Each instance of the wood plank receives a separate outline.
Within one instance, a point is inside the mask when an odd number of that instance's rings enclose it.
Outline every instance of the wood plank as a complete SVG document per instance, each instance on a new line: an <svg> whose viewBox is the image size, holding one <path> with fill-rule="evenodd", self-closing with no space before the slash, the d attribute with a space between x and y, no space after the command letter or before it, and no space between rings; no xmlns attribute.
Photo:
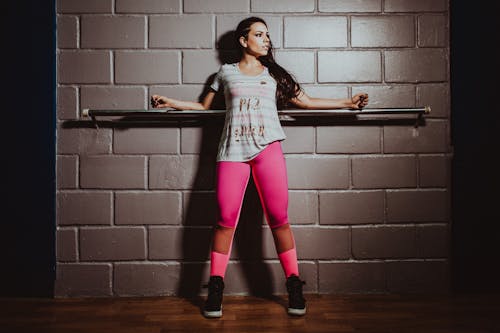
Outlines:
<svg viewBox="0 0 500 333"><path fill-rule="evenodd" d="M317 332L398 332L471 333L500 333L500 295L436 295L432 296L418 295L373 295L307 295L308 312L305 317L289 317L286 312L287 299L283 296L264 298L249 296L225 296L223 306L224 316L219 319L205 319L201 314L202 299L187 299L172 297L127 298L24 299L10 298L0 299L0 327L2 332L116 332L127 333L155 332L159 333L170 332Z"/></svg>

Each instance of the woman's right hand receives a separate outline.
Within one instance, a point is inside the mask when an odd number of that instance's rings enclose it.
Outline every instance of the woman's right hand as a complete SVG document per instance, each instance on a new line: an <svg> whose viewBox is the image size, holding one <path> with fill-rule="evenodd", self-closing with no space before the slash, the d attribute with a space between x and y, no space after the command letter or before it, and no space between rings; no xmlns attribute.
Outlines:
<svg viewBox="0 0 500 333"><path fill-rule="evenodd" d="M152 95L151 98L151 106L154 108L166 108L171 107L170 103L168 98L160 95Z"/></svg>

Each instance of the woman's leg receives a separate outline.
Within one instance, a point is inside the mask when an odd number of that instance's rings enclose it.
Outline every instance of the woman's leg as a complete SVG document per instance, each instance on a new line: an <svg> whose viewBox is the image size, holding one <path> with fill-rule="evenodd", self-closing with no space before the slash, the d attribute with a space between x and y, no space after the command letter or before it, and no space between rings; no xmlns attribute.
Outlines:
<svg viewBox="0 0 500 333"><path fill-rule="evenodd" d="M253 162L252 166L253 174L264 209L269 226L270 225L273 235L277 252L286 277L286 286L288 293L289 299L288 312L291 315L296 315L300 316L306 314L306 302L303 296L303 286L304 282L299 278L299 274L296 250L294 239L288 220L287 209L288 211L288 189L286 167L285 160L279 142L275 142L267 147Z"/></svg>
<svg viewBox="0 0 500 333"><path fill-rule="evenodd" d="M293 275L299 275L297 257L294 239L288 220L288 184L285 159L282 151L280 142L275 142L270 145L252 161L252 172L261 200L268 223L272 231L277 252L284 271L287 278Z"/></svg>
<svg viewBox="0 0 500 333"><path fill-rule="evenodd" d="M211 255L210 278L208 284L208 294L203 311L205 317L212 318L218 318L222 316L222 305L224 284L223 280L230 256L234 232L238 222L245 190L247 186L250 174L250 167L247 163L233 162L219 162L217 165L217 181L216 186L218 209L218 218L216 227L214 231L213 238Z"/></svg>
<svg viewBox="0 0 500 333"><path fill-rule="evenodd" d="M237 225L245 192L248 182L250 174L250 167L247 163L237 162L218 162L216 174L217 179L216 188L216 192L218 208L218 218L216 227L214 231L211 255L211 264L210 275L224 277L230 255L235 229Z"/></svg>

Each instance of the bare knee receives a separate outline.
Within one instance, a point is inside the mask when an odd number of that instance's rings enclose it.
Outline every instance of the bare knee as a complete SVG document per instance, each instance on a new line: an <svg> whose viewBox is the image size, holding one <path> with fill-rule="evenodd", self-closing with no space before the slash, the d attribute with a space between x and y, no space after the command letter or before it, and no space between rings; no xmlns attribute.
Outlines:
<svg viewBox="0 0 500 333"><path fill-rule="evenodd" d="M233 236L234 236L235 228L227 227L217 224L215 227L213 241L212 249L216 252L225 254L229 253L231 247Z"/></svg>
<svg viewBox="0 0 500 333"><path fill-rule="evenodd" d="M278 253L282 253L295 247L295 243L291 228L289 223L280 226L272 229L273 236L275 243L276 248Z"/></svg>
<svg viewBox="0 0 500 333"><path fill-rule="evenodd" d="M220 212L220 216L218 221L217 226L229 228L235 228L237 224L239 217L239 211L235 210L230 210L226 211L222 211Z"/></svg>
<svg viewBox="0 0 500 333"><path fill-rule="evenodd" d="M215 233L220 235L224 235L228 236L228 235L232 236L236 228L230 227L225 226L218 224L213 228L215 229Z"/></svg>
<svg viewBox="0 0 500 333"><path fill-rule="evenodd" d="M280 225L276 227L272 228L273 233L277 233L284 232L288 230L290 230L290 225L289 223L285 223L285 224Z"/></svg>
<svg viewBox="0 0 500 333"><path fill-rule="evenodd" d="M268 215L267 217L269 221L268 222L270 228L275 229L282 228L280 227L285 226L289 224L288 221L288 216L286 215L282 216L278 216Z"/></svg>

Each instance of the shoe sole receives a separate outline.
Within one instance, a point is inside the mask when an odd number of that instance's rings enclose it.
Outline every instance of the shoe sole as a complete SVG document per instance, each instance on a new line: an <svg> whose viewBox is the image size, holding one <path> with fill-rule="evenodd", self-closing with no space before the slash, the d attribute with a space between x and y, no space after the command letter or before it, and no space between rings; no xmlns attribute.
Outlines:
<svg viewBox="0 0 500 333"><path fill-rule="evenodd" d="M203 313L205 317L210 318L218 318L222 317L222 308L221 310L215 311L204 311Z"/></svg>
<svg viewBox="0 0 500 333"><path fill-rule="evenodd" d="M302 316L306 314L306 308L302 309L290 308L288 308L288 314L294 316Z"/></svg>

